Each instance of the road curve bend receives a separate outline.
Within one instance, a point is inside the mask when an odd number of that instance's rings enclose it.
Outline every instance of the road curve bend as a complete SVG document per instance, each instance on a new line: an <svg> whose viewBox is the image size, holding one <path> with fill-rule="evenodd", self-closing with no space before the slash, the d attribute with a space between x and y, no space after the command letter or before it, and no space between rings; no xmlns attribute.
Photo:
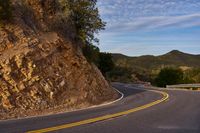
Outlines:
<svg viewBox="0 0 200 133"><path fill-rule="evenodd" d="M200 93L191 91L178 91L166 90L165 92L156 90L144 90L141 86L135 85L131 85L116 83L112 85L124 94L124 98L117 102L110 105L73 112L48 116L39 117L16 120L4 121L0 121L0 132L13 133L19 133L23 132L34 133L46 132L67 133L108 133L112 132L117 133L134 133L132 132L141 133L200 133Z"/></svg>

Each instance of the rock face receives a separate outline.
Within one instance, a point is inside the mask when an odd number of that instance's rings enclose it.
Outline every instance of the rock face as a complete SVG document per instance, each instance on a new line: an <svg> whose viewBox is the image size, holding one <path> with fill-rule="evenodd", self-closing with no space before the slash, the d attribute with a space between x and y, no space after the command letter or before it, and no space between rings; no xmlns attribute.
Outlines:
<svg viewBox="0 0 200 133"><path fill-rule="evenodd" d="M28 115L34 115L48 113L57 108L59 113L60 109L69 110L88 106L98 104L115 99L118 95L110 86L106 81L95 65L88 63L78 46L75 42L70 41L75 35L73 28L67 28L68 26L73 27L66 21L57 21L59 10L58 2L51 0L43 0L43 4L37 0L23 0L23 2L17 0L13 2L14 11L15 10L13 22L0 28L0 119L16 117L22 117Z"/></svg>

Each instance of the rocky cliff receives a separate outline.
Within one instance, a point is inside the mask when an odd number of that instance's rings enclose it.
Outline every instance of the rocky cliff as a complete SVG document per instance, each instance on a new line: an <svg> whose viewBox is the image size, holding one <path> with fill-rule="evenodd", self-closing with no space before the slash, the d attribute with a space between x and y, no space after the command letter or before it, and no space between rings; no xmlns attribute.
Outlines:
<svg viewBox="0 0 200 133"><path fill-rule="evenodd" d="M13 0L12 4L13 10L13 17L12 21L1 26L0 33L0 119L29 116L30 115L37 115L71 110L98 104L115 99L118 95L106 81L95 65L87 62L80 49L79 46L73 39L76 35L73 25L71 25L70 20L67 15L67 10L64 15L60 13L61 8L60 1L52 0Z"/></svg>

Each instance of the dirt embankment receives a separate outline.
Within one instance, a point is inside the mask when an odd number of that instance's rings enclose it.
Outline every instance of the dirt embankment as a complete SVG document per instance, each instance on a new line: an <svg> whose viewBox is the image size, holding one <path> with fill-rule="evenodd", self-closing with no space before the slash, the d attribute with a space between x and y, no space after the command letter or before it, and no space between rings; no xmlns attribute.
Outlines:
<svg viewBox="0 0 200 133"><path fill-rule="evenodd" d="M66 19L59 21L59 3L55 1L45 0L47 2L41 3L37 0L26 0L22 2L18 0L13 1L14 13L14 17L13 22L0 28L0 119L29 116L30 115L47 114L45 113L66 111L89 106L98 104L115 99L118 95L110 86L99 71L94 65L87 62L77 44L71 41L75 35L73 28Z"/></svg>

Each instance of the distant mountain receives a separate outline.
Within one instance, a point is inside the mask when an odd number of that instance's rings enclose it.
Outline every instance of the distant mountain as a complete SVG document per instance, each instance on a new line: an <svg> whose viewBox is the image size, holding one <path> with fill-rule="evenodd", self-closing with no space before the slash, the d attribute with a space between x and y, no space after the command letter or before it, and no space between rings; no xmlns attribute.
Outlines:
<svg viewBox="0 0 200 133"><path fill-rule="evenodd" d="M112 54L113 60L116 66L114 70L109 73L109 77L110 81L125 82L136 82L145 81L153 83L156 77L162 68L168 67L181 68L185 73L189 77L196 82L200 82L200 55L194 55L182 52L177 50L174 50L170 52L159 56L147 55L136 57L131 57L121 54Z"/></svg>
<svg viewBox="0 0 200 133"><path fill-rule="evenodd" d="M194 55L182 52L177 50L174 50L166 54L158 56L147 55L138 57L132 57L126 56L122 54L112 54L113 58L114 61L117 66L128 68L132 68L135 71L148 71L157 70L164 67L183 67L187 68L190 67L197 68L195 67L200 67L200 55Z"/></svg>

